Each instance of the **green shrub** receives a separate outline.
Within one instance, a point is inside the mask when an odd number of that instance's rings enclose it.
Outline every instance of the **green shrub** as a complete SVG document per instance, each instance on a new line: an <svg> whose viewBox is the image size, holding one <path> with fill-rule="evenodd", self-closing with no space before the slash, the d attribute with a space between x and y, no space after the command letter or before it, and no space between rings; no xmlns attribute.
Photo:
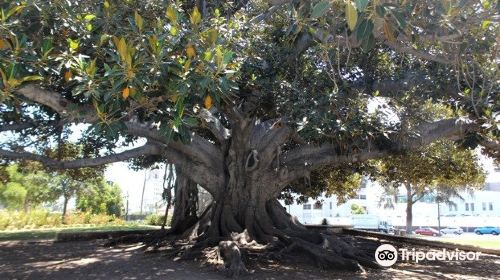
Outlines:
<svg viewBox="0 0 500 280"><path fill-rule="evenodd" d="M160 226L163 224L164 216L164 215L151 214L147 216L146 215L144 222L146 223L144 224L151 225ZM169 215L167 219L167 225L170 225L171 221L171 216Z"/></svg>

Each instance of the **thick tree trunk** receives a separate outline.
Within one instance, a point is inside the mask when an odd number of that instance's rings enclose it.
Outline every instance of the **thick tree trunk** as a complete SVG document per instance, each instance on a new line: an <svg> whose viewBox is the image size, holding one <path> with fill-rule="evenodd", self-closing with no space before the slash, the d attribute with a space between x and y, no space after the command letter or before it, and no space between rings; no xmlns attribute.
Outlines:
<svg viewBox="0 0 500 280"><path fill-rule="evenodd" d="M326 234L309 231L293 217L289 215L276 198L281 190L286 171L279 169L280 146L284 142L276 138L284 136L275 134L273 128L281 125L274 123L265 123L255 124L248 119L233 124L231 138L222 144L224 174L216 174L224 179L216 186L212 185L202 186L212 194L212 203L201 215L197 216L198 200L198 185L191 180L189 172L176 165L176 175L174 213L170 232L183 239L181 249L183 258L199 256L201 249L218 246L220 255L224 260L231 276L237 276L247 271L240 259L246 250L251 250L266 244L268 249L274 249L277 256L293 251L298 251L308 254L315 263L324 268L329 267L340 269L359 270L360 264L372 267L378 267L373 258L376 247L356 246L352 240ZM155 247L161 246L168 237L160 236L160 240L155 236L149 236L145 242ZM192 245L187 251L186 241Z"/></svg>
<svg viewBox="0 0 500 280"><path fill-rule="evenodd" d="M406 184L407 197L406 210L406 230L407 234L411 234L412 232L412 225L413 215L412 211L413 201L412 189L410 184Z"/></svg>
<svg viewBox="0 0 500 280"><path fill-rule="evenodd" d="M279 149L273 149L272 154L266 154L267 147L258 145L261 135L243 127L233 127L233 134L224 159L224 163L226 171L224 184L218 187L219 191L215 194L212 204L199 218L195 216L196 209L185 209L186 205L194 206L193 199L195 195L196 184L187 179L180 169L177 170L178 180L177 184L173 227L179 232L181 228L177 225L189 225L194 221L193 225L182 234L183 238L196 241L194 248L219 245L223 256L228 256L230 274L234 276L246 271L245 266L233 258L242 255L235 249L235 244L241 249L262 245L268 245L272 247L282 248L281 253L297 250L309 254L320 267L334 267L341 269L358 270L361 264L373 267L377 267L370 252L365 249L356 248L341 238L309 231L294 218L288 214L283 206L278 202L276 190L280 180L280 169L273 170L273 166L279 156Z"/></svg>

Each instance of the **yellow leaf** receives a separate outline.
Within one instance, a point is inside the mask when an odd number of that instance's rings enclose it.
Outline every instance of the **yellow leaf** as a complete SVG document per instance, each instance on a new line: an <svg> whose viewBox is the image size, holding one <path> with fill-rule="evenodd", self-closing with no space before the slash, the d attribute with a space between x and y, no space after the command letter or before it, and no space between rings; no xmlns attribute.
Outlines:
<svg viewBox="0 0 500 280"><path fill-rule="evenodd" d="M129 96L130 94L130 89L129 87L125 87L122 91L122 96L125 101Z"/></svg>
<svg viewBox="0 0 500 280"><path fill-rule="evenodd" d="M127 53L127 45L124 38L122 38L118 41L117 48L118 52L122 60L123 61L125 62L126 61Z"/></svg>
<svg viewBox="0 0 500 280"><path fill-rule="evenodd" d="M151 49L154 54L158 55L160 51L158 39L156 35L153 35L148 38L148 41L150 45Z"/></svg>
<svg viewBox="0 0 500 280"><path fill-rule="evenodd" d="M196 54L195 48L190 44L186 47L186 53L188 58L193 58Z"/></svg>
<svg viewBox="0 0 500 280"><path fill-rule="evenodd" d="M210 109L213 105L213 101L211 96L209 95L207 95L204 100L204 106L206 109Z"/></svg>
<svg viewBox="0 0 500 280"><path fill-rule="evenodd" d="M10 48L10 45L7 40L3 39L0 39L0 50L5 50Z"/></svg>
<svg viewBox="0 0 500 280"><path fill-rule="evenodd" d="M143 19L141 15L136 11L135 10L134 18L136 26L138 27L139 31L142 31L143 27Z"/></svg>
<svg viewBox="0 0 500 280"><path fill-rule="evenodd" d="M179 96L179 94L177 93L175 94L173 94L169 96L169 100L172 102L176 102Z"/></svg>
<svg viewBox="0 0 500 280"><path fill-rule="evenodd" d="M169 6L167 9L166 14L167 18L173 23L176 23L177 19L177 14L174 8L172 7L174 6Z"/></svg>
<svg viewBox="0 0 500 280"><path fill-rule="evenodd" d="M86 69L86 73L90 76L93 76L96 72L96 59L94 59L88 66Z"/></svg>
<svg viewBox="0 0 500 280"><path fill-rule="evenodd" d="M385 36L389 41L394 42L395 40L394 34L392 33L391 28L388 22L384 20L383 31L385 35Z"/></svg>
<svg viewBox="0 0 500 280"><path fill-rule="evenodd" d="M198 25L201 21L201 15L197 7L196 6L190 16L191 23L194 25Z"/></svg>
<svg viewBox="0 0 500 280"><path fill-rule="evenodd" d="M79 40L73 40L69 38L67 40L69 44L70 50L72 51L76 51L79 47Z"/></svg>
<svg viewBox="0 0 500 280"><path fill-rule="evenodd" d="M223 63L223 57L224 55L222 50L220 46L217 46L216 49L216 63L217 67L219 70L222 69Z"/></svg>
<svg viewBox="0 0 500 280"><path fill-rule="evenodd" d="M8 82L7 80L9 87L13 88L16 87L21 84L21 81L17 80L18 79L10 78L12 79L8 79Z"/></svg>
<svg viewBox="0 0 500 280"><path fill-rule="evenodd" d="M72 74L71 70L69 70L64 73L64 78L66 82L69 82L72 78Z"/></svg>
<svg viewBox="0 0 500 280"><path fill-rule="evenodd" d="M183 67L184 72L187 72L189 69L191 65L191 61L192 63L191 59L188 59L185 63Z"/></svg>
<svg viewBox="0 0 500 280"><path fill-rule="evenodd" d="M106 1L108 0L104 1L104 7L105 9L109 9L110 5L108 1Z"/></svg>
<svg viewBox="0 0 500 280"><path fill-rule="evenodd" d="M356 8L352 2L350 0L346 5L346 9L345 14L346 12L346 17L349 29L352 31L353 31L355 27L357 22L358 16L356 9Z"/></svg>

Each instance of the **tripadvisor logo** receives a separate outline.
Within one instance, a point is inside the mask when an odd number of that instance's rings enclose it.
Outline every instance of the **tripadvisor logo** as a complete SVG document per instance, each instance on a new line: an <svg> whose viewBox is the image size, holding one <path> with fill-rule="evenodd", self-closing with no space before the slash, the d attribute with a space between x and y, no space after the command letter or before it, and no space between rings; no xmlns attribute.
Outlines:
<svg viewBox="0 0 500 280"><path fill-rule="evenodd" d="M428 251L426 252L413 249L409 250L404 248L397 249L393 246L389 244L382 244L375 250L375 258L378 264L384 267L389 267L395 264L398 259L398 250L399 252L399 260L406 261L412 261L416 263L423 260L430 261L438 260L443 261L447 260L451 261L455 260L460 261L468 261L479 260L480 252L470 252L462 251L457 249L453 250L445 250L447 249Z"/></svg>
<svg viewBox="0 0 500 280"><path fill-rule="evenodd" d="M393 246L389 244L381 244L376 250L375 254L375 258L378 264L384 267L388 267L393 265L396 263L398 254L397 249Z"/></svg>

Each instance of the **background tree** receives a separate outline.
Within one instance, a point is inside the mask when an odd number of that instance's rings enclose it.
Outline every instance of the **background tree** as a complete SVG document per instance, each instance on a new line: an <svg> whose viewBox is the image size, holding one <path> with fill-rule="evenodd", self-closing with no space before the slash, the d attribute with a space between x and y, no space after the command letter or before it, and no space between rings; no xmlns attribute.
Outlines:
<svg viewBox="0 0 500 280"><path fill-rule="evenodd" d="M2 166L3 172L6 176L2 177L2 181L0 184L0 197L2 197L2 204L6 205L9 208L18 210L23 209L25 212L31 209L39 206L44 203L54 202L58 198L53 179L39 163L31 162L24 162L19 165L17 164L13 164ZM2 189L1 185L5 186Z"/></svg>
<svg viewBox="0 0 500 280"><path fill-rule="evenodd" d="M406 232L412 233L413 205L427 195L434 196L439 192L440 202L449 202L450 198L459 196L460 191L476 189L483 187L485 180L485 173L480 164L476 153L472 150L464 150L459 148L454 144L448 141L441 141L432 144L423 149L406 154L385 158L380 164L380 171L378 179L387 188L398 188L401 186L406 189L406 196L404 200L406 204Z"/></svg>
<svg viewBox="0 0 500 280"><path fill-rule="evenodd" d="M76 201L76 208L83 212L89 212L95 214L105 214L120 217L123 206L123 202L121 190L117 184L110 182L106 182L103 178L96 183L91 185L87 185L77 196Z"/></svg>
<svg viewBox="0 0 500 280"><path fill-rule="evenodd" d="M323 178L340 169L348 173L334 178L352 179L351 174L368 168L366 161L414 150L440 139L461 140L468 146L482 145L489 154L498 156L497 100L494 93L498 87L496 55L498 28L496 7L487 1L286 1L129 1L125 2L59 1L39 0L26 4L16 1L2 4L1 35L1 130L15 132L1 145L0 156L10 160L26 159L37 160L52 168L66 169L98 166L112 162L133 159L136 166L145 167L160 162L175 163L179 190L191 194L175 203L186 203L181 209L193 209L196 201L192 192L185 189L197 184L207 190L215 200L202 215L174 216L196 222L181 235L196 244L192 251L229 239L247 248L250 240L282 247L299 248L315 257L319 264L349 269L359 269L359 264L375 266L372 254L351 246L340 238L310 233L287 214L276 198L285 190L317 193L342 184L325 184ZM416 104L429 100L437 104L454 104L453 117L404 124L405 114L418 114L419 110L406 110L409 95ZM69 128L75 123L87 125L77 141L83 146L80 159L45 156L42 151L70 133ZM392 121L382 121L369 109L379 98L395 117ZM233 274L245 270L240 261L232 267Z"/></svg>
<svg viewBox="0 0 500 280"><path fill-rule="evenodd" d="M53 179L57 189L53 192L63 197L63 202L62 221L64 222L67 212L69 200L87 190L88 187L94 186L104 180L104 166L100 167L92 168L81 168L62 170L58 170L54 172L55 177ZM82 146L62 141L59 134L57 139L59 140L55 149L47 149L44 154L49 158L56 158L59 160L71 160L79 157L83 154Z"/></svg>

